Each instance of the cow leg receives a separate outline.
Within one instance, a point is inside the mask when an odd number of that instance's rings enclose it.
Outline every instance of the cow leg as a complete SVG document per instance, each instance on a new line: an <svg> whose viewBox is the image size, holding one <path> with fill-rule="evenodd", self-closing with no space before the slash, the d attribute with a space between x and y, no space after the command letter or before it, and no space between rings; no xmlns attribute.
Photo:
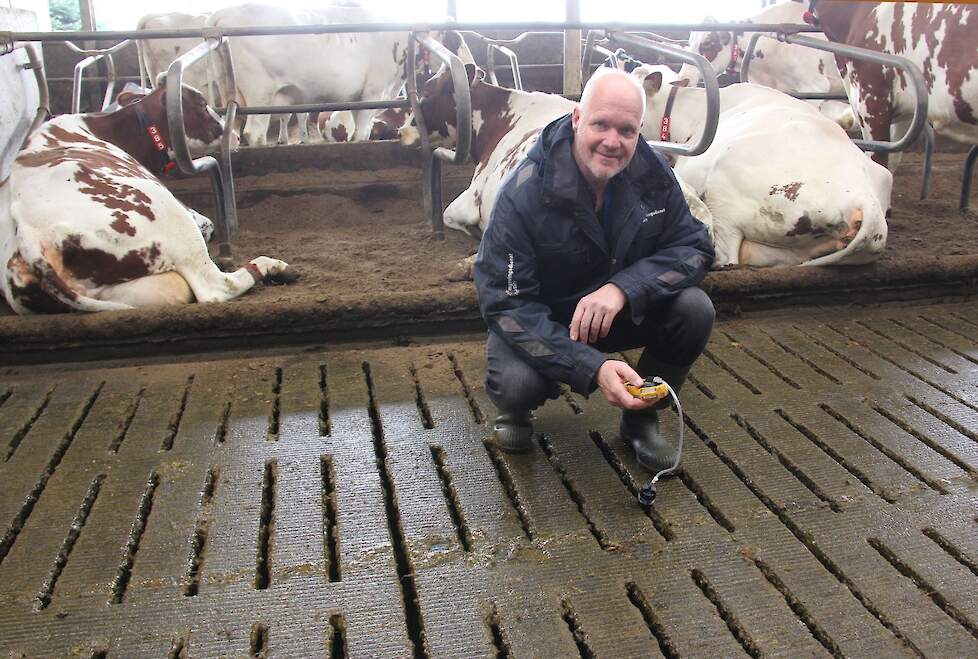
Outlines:
<svg viewBox="0 0 978 659"><path fill-rule="evenodd" d="M910 126L912 118L912 117L901 117L894 119L890 126L889 137L890 141L895 141L902 137ZM895 175L902 159L903 152L897 151L889 154L888 170Z"/></svg>
<svg viewBox="0 0 978 659"><path fill-rule="evenodd" d="M299 143L306 144L310 142L310 136L308 128L309 118L309 113L300 113L296 114L298 126L299 138Z"/></svg>
<svg viewBox="0 0 978 659"><path fill-rule="evenodd" d="M839 248L839 241L831 237L825 237L802 249L796 248L778 247L748 240L743 241L739 249L740 264L754 266L765 267L798 265L804 262L835 251Z"/></svg>
<svg viewBox="0 0 978 659"><path fill-rule="evenodd" d="M266 136L271 119L270 115L247 115L245 122L245 126L243 130L243 134L249 146L256 146L265 145L267 142Z"/></svg>
<svg viewBox="0 0 978 659"><path fill-rule="evenodd" d="M723 225L718 218L714 217L713 236L715 251L715 258L714 267L737 264L741 262L741 246L745 240L743 234L738 228Z"/></svg>
<svg viewBox="0 0 978 659"><path fill-rule="evenodd" d="M241 268L231 273L224 273L214 264L207 254L205 246L202 241L175 264L175 270L186 280L198 302L217 302L230 300L241 295L267 276L283 273L288 266L285 262L263 256L257 257Z"/></svg>
<svg viewBox="0 0 978 659"><path fill-rule="evenodd" d="M373 118L378 114L378 110L360 110L353 112L355 129L354 127L353 138L349 141L365 141L369 139Z"/></svg>
<svg viewBox="0 0 978 659"><path fill-rule="evenodd" d="M293 114L280 114L275 116L277 116L279 123L279 135L277 143L281 145L287 145L289 142L288 125Z"/></svg>
<svg viewBox="0 0 978 659"><path fill-rule="evenodd" d="M117 285L102 287L95 295L96 299L124 304L132 307L167 306L186 304L194 302L194 294L184 278L179 274L173 271L154 275L150 275Z"/></svg>
<svg viewBox="0 0 978 659"><path fill-rule="evenodd" d="M467 233L479 240L482 227L480 223L480 210L476 202L474 189L470 186L448 205L443 214L444 223L447 227Z"/></svg>

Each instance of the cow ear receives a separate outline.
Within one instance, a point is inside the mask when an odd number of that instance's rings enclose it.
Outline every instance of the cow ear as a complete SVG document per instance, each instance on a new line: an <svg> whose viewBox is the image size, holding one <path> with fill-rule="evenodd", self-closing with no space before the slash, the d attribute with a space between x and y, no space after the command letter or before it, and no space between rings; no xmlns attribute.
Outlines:
<svg viewBox="0 0 978 659"><path fill-rule="evenodd" d="M116 97L116 101L120 107L125 107L141 100L147 95L130 91L123 91Z"/></svg>
<svg viewBox="0 0 978 659"><path fill-rule="evenodd" d="M720 34L721 38L721 42L725 45L729 44L732 39L732 34L729 32L721 32Z"/></svg>
<svg viewBox="0 0 978 659"><path fill-rule="evenodd" d="M445 34L442 43L449 51L457 55L462 42L462 36L456 31L450 30L445 32Z"/></svg>
<svg viewBox="0 0 978 659"><path fill-rule="evenodd" d="M643 81L643 87L645 90L647 96L651 96L658 92L662 88L663 77L661 71L656 71L648 74Z"/></svg>
<svg viewBox="0 0 978 659"><path fill-rule="evenodd" d="M485 73L480 70L473 64L464 64L468 80L470 86L475 82L482 79ZM482 74L481 76L478 74Z"/></svg>

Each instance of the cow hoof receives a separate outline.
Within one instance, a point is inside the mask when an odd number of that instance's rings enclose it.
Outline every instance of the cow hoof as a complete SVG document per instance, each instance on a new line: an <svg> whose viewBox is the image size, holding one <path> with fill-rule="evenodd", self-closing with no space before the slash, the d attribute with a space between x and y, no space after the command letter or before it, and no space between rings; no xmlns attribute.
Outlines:
<svg viewBox="0 0 978 659"><path fill-rule="evenodd" d="M287 269L276 273L269 273L264 279L264 283L267 285L287 285L296 282L301 276L299 273L291 269Z"/></svg>

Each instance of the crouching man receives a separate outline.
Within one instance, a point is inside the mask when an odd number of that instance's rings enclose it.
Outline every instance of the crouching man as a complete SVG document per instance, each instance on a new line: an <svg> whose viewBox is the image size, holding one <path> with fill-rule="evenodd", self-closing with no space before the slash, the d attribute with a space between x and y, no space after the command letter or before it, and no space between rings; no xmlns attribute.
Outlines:
<svg viewBox="0 0 978 659"><path fill-rule="evenodd" d="M557 382L567 383L573 391L586 395L599 388L609 403L622 409L621 433L643 467L654 472L671 467L676 457L675 443L661 437L656 410L669 405L669 398L656 402L644 401L628 393L623 382L638 384L646 377L660 376L678 392L690 368L708 342L715 312L709 297L698 286L713 262L714 252L707 228L691 215L675 177L665 161L639 137L646 95L634 79L618 70L600 69L586 84L580 104L571 113L547 125L525 159L503 183L480 247L474 273L482 313L490 329L487 348L487 393L500 412L493 429L494 441L506 452L524 452L532 449L530 412L558 394ZM637 369L604 353L644 347Z"/></svg>

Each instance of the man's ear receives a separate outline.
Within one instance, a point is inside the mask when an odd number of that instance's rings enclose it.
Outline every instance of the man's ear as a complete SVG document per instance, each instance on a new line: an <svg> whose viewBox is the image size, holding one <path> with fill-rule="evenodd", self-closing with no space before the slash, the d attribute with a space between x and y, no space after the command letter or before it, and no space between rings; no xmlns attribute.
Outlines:
<svg viewBox="0 0 978 659"><path fill-rule="evenodd" d="M655 71L647 75L643 81L643 87L647 96L652 96L660 90L662 86L663 78L661 71Z"/></svg>
<svg viewBox="0 0 978 659"><path fill-rule="evenodd" d="M572 114L572 127L574 131L576 131L580 121L580 106L578 105L573 108Z"/></svg>

